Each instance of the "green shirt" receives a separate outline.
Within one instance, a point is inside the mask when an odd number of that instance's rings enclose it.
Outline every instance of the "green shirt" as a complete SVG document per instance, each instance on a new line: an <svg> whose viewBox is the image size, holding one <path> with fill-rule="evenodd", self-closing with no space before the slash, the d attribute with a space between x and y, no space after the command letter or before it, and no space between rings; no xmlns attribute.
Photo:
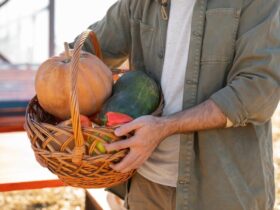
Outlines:
<svg viewBox="0 0 280 210"><path fill-rule="evenodd" d="M193 14L190 48L185 78L183 108L187 109L211 98L233 123L233 128L218 129L182 134L182 139L180 144L179 165L177 189L177 210L272 210L274 202L274 178L272 152L272 136L270 119L279 101L280 95L280 33L279 0L197 0ZM97 33L103 53L105 63L111 67L116 67L128 58L132 69L141 69L149 73L160 83L165 47L167 25L168 21L163 16L165 10L168 16L169 4L165 8L157 0L120 0L113 5L102 20L89 27ZM91 44L88 40L83 48L88 51L93 52ZM176 73L176 65L173 72Z"/></svg>

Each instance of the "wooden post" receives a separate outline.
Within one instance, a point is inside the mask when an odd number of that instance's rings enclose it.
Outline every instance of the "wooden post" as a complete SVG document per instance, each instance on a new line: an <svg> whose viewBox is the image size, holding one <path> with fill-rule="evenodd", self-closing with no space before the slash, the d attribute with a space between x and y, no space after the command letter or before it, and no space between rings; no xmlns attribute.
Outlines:
<svg viewBox="0 0 280 210"><path fill-rule="evenodd" d="M53 56L55 53L55 0L49 0L49 57Z"/></svg>
<svg viewBox="0 0 280 210"><path fill-rule="evenodd" d="M97 202L91 194L86 190L85 191L86 195L85 202L85 210L103 210L103 209Z"/></svg>

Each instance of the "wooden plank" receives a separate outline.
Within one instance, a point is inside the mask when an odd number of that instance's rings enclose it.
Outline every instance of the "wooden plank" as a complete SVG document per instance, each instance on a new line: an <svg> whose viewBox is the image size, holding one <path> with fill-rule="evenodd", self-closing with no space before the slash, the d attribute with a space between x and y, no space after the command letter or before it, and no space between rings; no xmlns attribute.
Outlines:
<svg viewBox="0 0 280 210"><path fill-rule="evenodd" d="M24 70L20 69L16 69L16 67L13 69L7 69L3 70L0 66L0 101L13 100L29 100L35 95L34 82L36 71L30 69Z"/></svg>
<svg viewBox="0 0 280 210"><path fill-rule="evenodd" d="M89 203L95 201L99 204L101 204L101 209L106 209L104 210L111 209L110 205L109 205L107 197L108 193L108 192L103 189L86 189L86 191L88 198L87 198ZM91 209L90 206L88 206L88 209L86 206L86 210ZM94 199L94 201L90 200L93 199ZM99 210L98 207L97 209ZM87 204L89 205L91 204Z"/></svg>
<svg viewBox="0 0 280 210"><path fill-rule="evenodd" d="M0 133L7 132L20 131L24 131L24 127L25 117L23 116L15 116L13 117L0 117Z"/></svg>
<svg viewBox="0 0 280 210"><path fill-rule="evenodd" d="M40 181L32 181L26 182L8 183L4 183L0 184L0 192L4 192L18 190L29 190L34 189L51 188L65 186L65 185L62 181L58 180L44 180Z"/></svg>
<svg viewBox="0 0 280 210"><path fill-rule="evenodd" d="M95 199L89 192L89 191L86 190L86 195L85 206L85 210L103 210L103 209L98 203Z"/></svg>

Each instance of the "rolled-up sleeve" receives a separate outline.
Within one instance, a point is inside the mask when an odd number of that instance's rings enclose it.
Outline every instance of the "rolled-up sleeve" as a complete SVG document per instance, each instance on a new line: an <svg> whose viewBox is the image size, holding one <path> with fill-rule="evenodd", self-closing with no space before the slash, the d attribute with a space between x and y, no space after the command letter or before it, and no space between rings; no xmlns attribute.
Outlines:
<svg viewBox="0 0 280 210"><path fill-rule="evenodd" d="M279 1L263 1L257 0L247 6L242 15L241 24L250 25L250 27L241 25L240 33L238 35L235 47L235 56L232 67L229 72L226 86L212 95L211 98L235 126L243 126L248 123L259 124L263 123L270 119L279 102L280 94L280 26ZM258 9L263 12L258 12Z"/></svg>

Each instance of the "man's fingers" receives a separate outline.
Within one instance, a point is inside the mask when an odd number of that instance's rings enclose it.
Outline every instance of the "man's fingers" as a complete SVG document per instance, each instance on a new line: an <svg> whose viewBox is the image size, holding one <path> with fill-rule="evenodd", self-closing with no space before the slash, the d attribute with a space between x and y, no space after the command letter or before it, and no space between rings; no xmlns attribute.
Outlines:
<svg viewBox="0 0 280 210"><path fill-rule="evenodd" d="M139 168L144 162L145 160L146 159L140 156L138 156L138 157L135 161L134 160L132 164L125 168L120 171L123 173L125 173L130 171L130 170Z"/></svg>
<svg viewBox="0 0 280 210"><path fill-rule="evenodd" d="M135 130L141 126L141 125L138 120L134 120L134 121L127 123L121 126L115 130L115 135L119 136L123 136L129 133L130 132Z"/></svg>
<svg viewBox="0 0 280 210"><path fill-rule="evenodd" d="M118 171L124 173L130 170L130 166L135 162L136 159L137 161L137 157L134 153L130 152L123 158L123 160L121 162L114 165L109 166L116 171Z"/></svg>
<svg viewBox="0 0 280 210"><path fill-rule="evenodd" d="M132 142L132 138L129 139L123 140L122 140L108 144L104 144L105 147L108 152L116 150L120 150L122 149L129 148L131 146Z"/></svg>

